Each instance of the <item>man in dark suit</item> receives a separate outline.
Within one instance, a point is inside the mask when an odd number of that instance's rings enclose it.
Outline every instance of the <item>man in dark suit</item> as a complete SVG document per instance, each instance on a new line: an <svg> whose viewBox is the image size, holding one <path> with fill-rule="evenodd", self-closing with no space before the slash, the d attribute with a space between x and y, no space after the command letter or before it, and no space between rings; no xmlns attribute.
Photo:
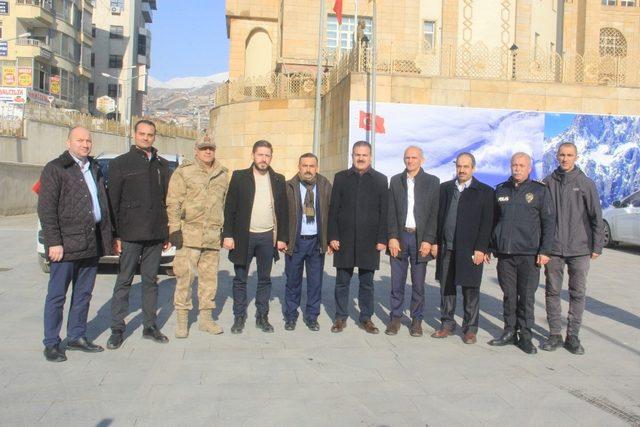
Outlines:
<svg viewBox="0 0 640 427"><path fill-rule="evenodd" d="M475 171L476 162L472 153L464 152L456 157L456 179L443 183L440 188L440 199L438 217L437 245L433 246L432 254L437 257L436 275L441 287L441 315L442 327L431 335L435 338L445 338L454 332L456 325L454 318L456 305L456 286L461 286L462 290L464 314L462 327L463 341L467 344L475 344L478 327L480 288L485 257L488 252L493 224L494 197L492 188L482 183L472 176Z"/></svg>
<svg viewBox="0 0 640 427"><path fill-rule="evenodd" d="M411 322L410 332L411 336L418 337L422 336L422 325L425 297L424 286L427 266L432 246L436 240L436 235L440 179L423 171L424 157L423 152L419 147L409 146L404 153L405 171L392 177L389 190L388 231L388 251L390 255L391 279L390 322L385 332L388 335L396 335L399 330L403 313L404 293L409 265L411 265L412 294L410 309Z"/></svg>
<svg viewBox="0 0 640 427"><path fill-rule="evenodd" d="M256 306L256 326L265 332L274 332L273 326L268 322L269 303L271 291L271 275L272 262L279 258L278 251L286 251L289 231L288 224L287 200L284 176L275 172L270 166L273 150L269 141L261 140L254 144L252 152L253 164L247 169L234 171L229 186L224 209L223 247L229 250L229 260L234 263L235 276L233 283L233 300L234 322L230 332L238 334L244 330L247 313L247 277L251 260L256 257L258 280L255 302Z"/></svg>
<svg viewBox="0 0 640 427"><path fill-rule="evenodd" d="M139 120L134 127L134 143L129 152L117 157L110 162L108 189L116 227L115 253L120 255L119 268L112 299L112 333L107 343L107 349L117 349L122 345L124 332L126 327L125 319L129 312L129 295L134 275L139 263L142 285L143 337L159 343L165 343L169 341L156 325L158 291L157 276L163 249L169 248L168 237L168 220L165 203L169 179L169 171L168 162L159 155L153 144L155 140L156 130L153 122L146 120Z"/></svg>
<svg viewBox="0 0 640 427"><path fill-rule="evenodd" d="M44 355L47 361L60 362L67 360L64 350L59 347L61 342L59 335L63 320L63 310L69 285L73 281L73 289L67 324L67 349L88 352L100 352L104 349L86 338L86 326L89 306L97 272L99 256L110 253L112 233L108 203L103 177L98 164L89 156L92 146L91 133L84 127L75 127L70 131L66 143L68 150L45 166L41 175L38 205L38 215L41 223L46 255L50 263L50 274L44 312Z"/></svg>
<svg viewBox="0 0 640 427"><path fill-rule="evenodd" d="M331 332L342 332L345 327L348 314L349 287L354 268L358 267L359 283L358 301L360 310L359 326L369 333L377 334L379 331L370 318L373 314L373 272L379 268L380 251L385 250L387 241L387 223L388 189L386 176L374 170L371 166L371 145L365 141L359 141L354 144L352 151L353 167L335 174L329 213L328 236L331 248L334 253L334 265L337 269L335 290L336 310L335 320Z"/></svg>

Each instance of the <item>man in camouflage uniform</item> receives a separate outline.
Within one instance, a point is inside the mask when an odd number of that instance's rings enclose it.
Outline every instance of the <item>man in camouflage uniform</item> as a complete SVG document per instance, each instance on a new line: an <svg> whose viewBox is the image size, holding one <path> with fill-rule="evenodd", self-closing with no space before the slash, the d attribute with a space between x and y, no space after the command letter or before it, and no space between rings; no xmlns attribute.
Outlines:
<svg viewBox="0 0 640 427"><path fill-rule="evenodd" d="M212 320L212 311L215 307L221 232L223 221L224 202L228 184L228 170L215 159L215 144L206 136L197 141L195 147L195 157L193 161L185 160L172 175L169 185L167 200L170 240L177 250L173 265L173 269L177 280L174 297L174 303L177 315L176 338L186 338L188 334L188 312L193 308L191 287L197 271L198 277L198 298L200 311L198 321L199 329L214 334L221 334L224 330Z"/></svg>

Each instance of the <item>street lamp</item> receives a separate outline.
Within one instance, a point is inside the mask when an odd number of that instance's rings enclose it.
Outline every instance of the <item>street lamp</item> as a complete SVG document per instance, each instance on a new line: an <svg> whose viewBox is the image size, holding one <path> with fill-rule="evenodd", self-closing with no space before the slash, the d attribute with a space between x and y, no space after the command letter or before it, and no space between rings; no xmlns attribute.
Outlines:
<svg viewBox="0 0 640 427"><path fill-rule="evenodd" d="M15 40L23 38L26 38L31 36L31 33L29 32L25 32L15 37L7 39L0 39L0 41L6 42Z"/></svg>
<svg viewBox="0 0 640 427"><path fill-rule="evenodd" d="M104 72L100 74L104 77L113 79L118 82L117 86L116 97L119 98L119 83L123 82L125 85L125 93L127 90L128 84L134 80L140 77L146 76L146 73L140 74L129 79L121 78L111 75ZM125 105L125 152L127 151L130 145L129 137L130 125L132 116L130 108L126 108L128 104L128 101ZM116 118L118 118L118 99L116 101ZM137 65L134 66L122 68L126 70L137 68Z"/></svg>

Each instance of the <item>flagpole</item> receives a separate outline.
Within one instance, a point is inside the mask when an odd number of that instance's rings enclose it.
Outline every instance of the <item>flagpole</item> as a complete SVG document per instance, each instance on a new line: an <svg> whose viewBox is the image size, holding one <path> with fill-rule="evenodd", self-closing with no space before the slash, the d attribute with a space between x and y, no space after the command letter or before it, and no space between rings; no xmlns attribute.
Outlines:
<svg viewBox="0 0 640 427"><path fill-rule="evenodd" d="M358 24L358 0L354 0L355 5L354 22L353 32L352 36L353 40L352 51L351 49L352 53L356 47L358 42L357 38Z"/></svg>
<svg viewBox="0 0 640 427"><path fill-rule="evenodd" d="M315 104L314 121L313 148L312 150L315 155L319 157L321 118L321 93L323 73L322 68L322 55L323 37L325 8L325 0L320 0L320 12L318 32L318 50L317 61L316 84Z"/></svg>
<svg viewBox="0 0 640 427"><path fill-rule="evenodd" d="M376 129L376 75L376 55L377 33L376 29L377 23L377 1L373 0L372 27L372 38L371 47L372 51L371 62L371 86L372 84L371 93L371 119L370 123L371 135L370 139L372 150L372 167L375 167L375 151Z"/></svg>

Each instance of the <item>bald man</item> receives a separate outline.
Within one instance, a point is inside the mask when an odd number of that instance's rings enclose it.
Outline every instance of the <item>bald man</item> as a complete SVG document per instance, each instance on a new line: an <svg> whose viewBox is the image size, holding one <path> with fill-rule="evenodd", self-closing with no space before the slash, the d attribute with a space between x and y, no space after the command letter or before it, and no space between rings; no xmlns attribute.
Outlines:
<svg viewBox="0 0 640 427"><path fill-rule="evenodd" d="M532 329L534 325L534 314L535 292L538 286L541 266L547 264L553 247L555 228L555 212L550 192L544 182L529 179L532 169L532 159L527 153L517 152L511 158L511 177L496 187L496 213L497 219L493 234L493 251L498 259L497 271L499 284L504 294L503 299L504 332L501 337L492 340L488 343L493 346L502 346L515 343L523 352L534 355L537 351L532 342Z"/></svg>
<svg viewBox="0 0 640 427"><path fill-rule="evenodd" d="M65 350L60 347L61 340L59 334L62 326L64 305L69 284L72 283L73 289L67 324L67 349L93 353L103 351L102 347L94 344L86 338L86 326L90 300L95 282L99 257L110 252L112 243L112 231L107 197L103 177L97 162L90 156L92 141L90 131L83 127L74 127L69 133L66 143L67 151L44 167L40 180L41 185L38 202L38 213L42 228L46 256L50 264L50 274L44 312L44 354L47 361L62 362L66 360Z"/></svg>

